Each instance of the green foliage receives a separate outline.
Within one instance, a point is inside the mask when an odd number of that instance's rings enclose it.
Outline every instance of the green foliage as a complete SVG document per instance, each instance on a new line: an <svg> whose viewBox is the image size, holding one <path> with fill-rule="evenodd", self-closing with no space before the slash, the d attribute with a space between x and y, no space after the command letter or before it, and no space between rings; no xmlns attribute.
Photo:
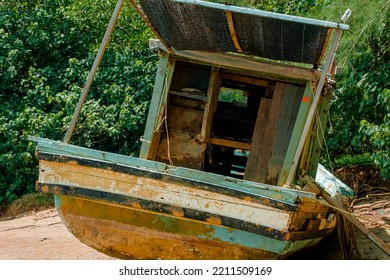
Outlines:
<svg viewBox="0 0 390 280"><path fill-rule="evenodd" d="M22 0L18 1L0 0L0 204L9 203L24 194L34 192L34 182L37 178L37 161L34 155L35 145L27 140L28 134L58 140L63 138L117 0ZM369 154L381 169L383 176L390 177L389 140L390 115L389 94L389 2L385 0L373 0L368 6L365 1L357 0L334 1L326 0L218 0L213 2L228 2L236 5L251 6L270 11L337 21L348 7L354 11L350 21L351 31L344 33L339 52L339 63L344 69L338 80L338 90L331 110L333 134L329 135L327 140L331 156L338 164L351 157L352 161L360 154ZM79 145L126 154L137 154L140 143L138 139L143 133L155 72L157 58L149 52L147 45L152 33L126 1L78 122L71 142Z"/></svg>
<svg viewBox="0 0 390 280"><path fill-rule="evenodd" d="M389 1L377 12L375 20L368 21L362 30L359 37L355 39L353 52L349 52L348 61L343 62L345 69L338 79L339 85L334 103L331 109L333 124L333 134L328 137L327 141L333 158L349 155L369 153L375 164L380 168L382 177L390 178L390 157L389 153L390 147L390 81L389 77L390 61L390 55L388 44L390 37Z"/></svg>
<svg viewBox="0 0 390 280"><path fill-rule="evenodd" d="M9 203L24 194L33 192L38 172L36 159L34 155L35 145L26 139L30 135L59 140L63 138L89 71L93 62L116 2L112 0L85 0L79 1L57 0L33 0L16 1L0 0L0 204ZM148 50L148 39L152 36L141 20L129 6L125 5L118 20L117 25L100 67L79 121L72 142L80 145L128 154L137 153L139 148L139 138L143 132L155 71L156 59Z"/></svg>
<svg viewBox="0 0 390 280"><path fill-rule="evenodd" d="M326 5L329 0L232 0L228 1L222 0L211 0L210 2L226 3L239 6L243 6L252 7L260 9L267 11L286 14L295 15L306 15L309 13L314 13L319 10Z"/></svg>

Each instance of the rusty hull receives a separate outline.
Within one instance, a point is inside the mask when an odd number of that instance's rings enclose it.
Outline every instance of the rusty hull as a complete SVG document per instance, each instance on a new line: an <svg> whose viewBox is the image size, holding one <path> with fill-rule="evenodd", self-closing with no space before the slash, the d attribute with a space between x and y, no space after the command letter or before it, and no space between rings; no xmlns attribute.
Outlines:
<svg viewBox="0 0 390 280"><path fill-rule="evenodd" d="M73 234L84 243L106 254L122 259L280 259L315 245L334 229L335 221L329 213L329 208L310 194L297 192L295 196L277 187L256 184L246 189L247 181L226 182L240 186L242 190L225 188L211 183L220 181L222 176L205 173L196 173L210 179L209 183L189 178L182 178L177 174L186 174L185 170L167 171L152 171L148 168L106 161L111 155L103 154L101 159L95 159L80 157L80 151L68 144L71 153L62 151L62 155L54 154L43 151L39 151L40 173L36 188L40 191L55 194L56 206L64 223ZM70 155L78 152L78 156ZM258 185L260 189L253 188Z"/></svg>

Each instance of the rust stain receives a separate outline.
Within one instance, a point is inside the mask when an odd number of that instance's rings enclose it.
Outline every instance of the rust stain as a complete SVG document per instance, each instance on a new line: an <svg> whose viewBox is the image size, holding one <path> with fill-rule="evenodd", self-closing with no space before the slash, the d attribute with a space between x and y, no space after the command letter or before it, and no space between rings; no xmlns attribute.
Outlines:
<svg viewBox="0 0 390 280"><path fill-rule="evenodd" d="M206 221L211 224L217 225L221 225L222 222L220 218L215 217L211 217L206 220Z"/></svg>
<svg viewBox="0 0 390 280"><path fill-rule="evenodd" d="M264 230L267 232L272 232L273 230L273 229L269 227Z"/></svg>
<svg viewBox="0 0 390 280"><path fill-rule="evenodd" d="M258 249L245 247L235 244L230 244L214 239L210 240L200 239L199 236L206 236L212 233L213 228L205 223L200 223L189 219L170 216L143 210L83 199L66 196L62 196L60 214L69 230L79 239L86 244L106 254L123 259L243 259L270 259L279 258L277 254L268 252Z"/></svg>
<svg viewBox="0 0 390 280"><path fill-rule="evenodd" d="M47 185L43 185L45 186L42 186L41 191L44 193L48 192L49 188Z"/></svg>
<svg viewBox="0 0 390 280"><path fill-rule="evenodd" d="M142 209L142 208L141 204L137 203L138 202L135 202L131 203L131 206L134 208L138 209Z"/></svg>
<svg viewBox="0 0 390 280"><path fill-rule="evenodd" d="M183 217L184 215L184 214L183 210L179 209L174 209L172 212L173 215L177 217Z"/></svg>
<svg viewBox="0 0 390 280"><path fill-rule="evenodd" d="M251 197L246 196L245 198L244 196L244 200L250 202L252 200Z"/></svg>

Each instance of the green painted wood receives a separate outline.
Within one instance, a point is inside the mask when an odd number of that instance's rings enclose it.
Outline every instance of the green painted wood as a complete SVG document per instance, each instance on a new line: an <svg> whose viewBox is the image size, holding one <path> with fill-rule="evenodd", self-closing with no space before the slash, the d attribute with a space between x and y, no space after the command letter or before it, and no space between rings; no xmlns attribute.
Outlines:
<svg viewBox="0 0 390 280"><path fill-rule="evenodd" d="M307 82L303 96L301 100L302 100L297 117L292 134L288 147L287 153L279 176L277 186L283 186L286 182L291 167L293 162L294 156L297 150L301 134L302 134L306 121L312 102L313 94L311 86L311 82Z"/></svg>
<svg viewBox="0 0 390 280"><path fill-rule="evenodd" d="M146 158L150 147L150 141L152 140L153 134L157 124L156 125L158 113L160 109L160 102L161 102L165 92L164 90L165 86L166 74L166 70L168 65L169 57L168 53L161 53L164 54L160 58L155 81L154 88L151 101L147 120L142 142L140 154L140 158Z"/></svg>
<svg viewBox="0 0 390 280"><path fill-rule="evenodd" d="M101 151L96 150L77 146L47 139L29 136L30 141L38 142L38 151L43 152L62 155L76 156L82 158L94 159L123 164L131 165L131 166L148 168L157 170L162 171L166 169L166 164L137 158L118 154Z"/></svg>

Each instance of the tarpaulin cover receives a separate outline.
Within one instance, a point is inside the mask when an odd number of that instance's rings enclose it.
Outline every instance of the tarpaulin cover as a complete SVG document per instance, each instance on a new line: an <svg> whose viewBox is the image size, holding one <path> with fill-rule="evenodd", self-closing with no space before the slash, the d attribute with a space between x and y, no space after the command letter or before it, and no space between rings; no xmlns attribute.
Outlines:
<svg viewBox="0 0 390 280"><path fill-rule="evenodd" d="M240 52L244 54L277 60L314 64L318 64L322 54L329 27L294 21L283 18L268 17L242 12L238 7L236 11L229 6L230 11L219 8L167 0L139 0L144 13L165 44L175 50L196 50L216 52ZM234 25L234 32L232 37L232 29L227 18L227 13L231 13L231 18ZM233 36L237 39L235 45ZM218 5L222 8L226 5Z"/></svg>

